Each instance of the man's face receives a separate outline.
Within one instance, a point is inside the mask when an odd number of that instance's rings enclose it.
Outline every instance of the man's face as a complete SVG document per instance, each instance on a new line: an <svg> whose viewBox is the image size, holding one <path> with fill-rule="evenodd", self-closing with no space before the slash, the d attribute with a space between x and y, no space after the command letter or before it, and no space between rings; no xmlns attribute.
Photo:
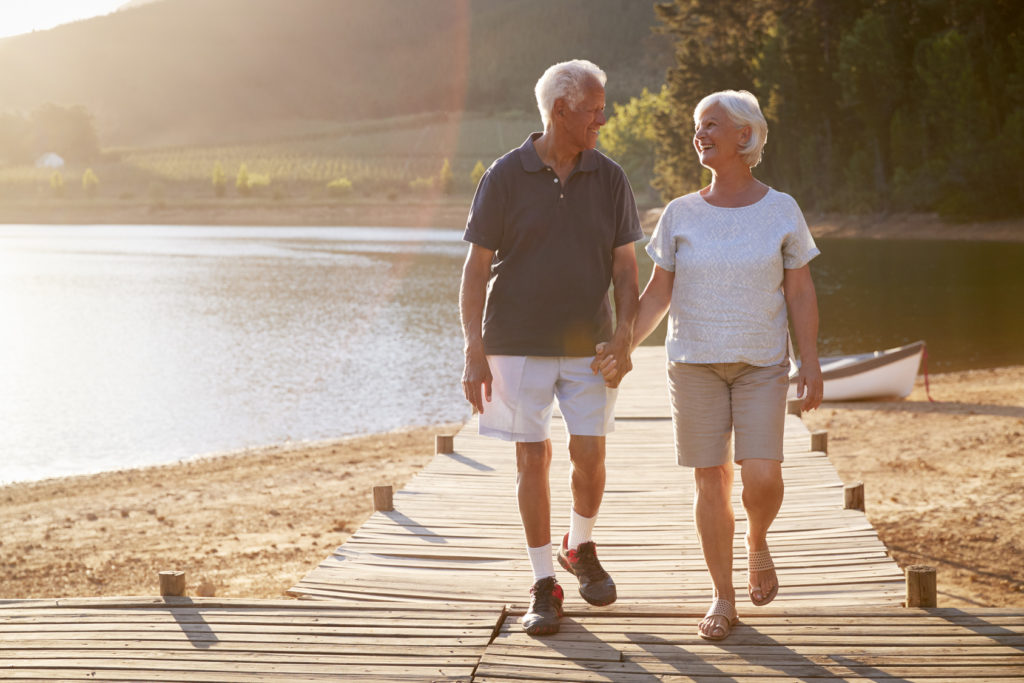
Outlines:
<svg viewBox="0 0 1024 683"><path fill-rule="evenodd" d="M587 149L592 149L596 146L600 129L606 121L604 114L605 104L605 90L596 79L592 79L584 91L584 98L573 108L566 105L564 109L563 124L569 140L573 142L580 150Z"/></svg>

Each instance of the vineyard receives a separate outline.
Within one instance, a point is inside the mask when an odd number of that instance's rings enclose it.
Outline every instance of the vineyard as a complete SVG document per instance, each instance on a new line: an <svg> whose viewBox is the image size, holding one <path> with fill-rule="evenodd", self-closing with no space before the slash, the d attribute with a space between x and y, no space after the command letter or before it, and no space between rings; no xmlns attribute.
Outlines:
<svg viewBox="0 0 1024 683"><path fill-rule="evenodd" d="M450 193L469 194L474 189L473 170L480 161L484 166L523 141L530 132L540 127L539 117L531 113L499 115L429 113L347 124L304 122L298 130L279 129L263 136L265 141L222 145L106 149L95 163L69 165L57 170L25 165L0 167L0 201L55 199L84 196L89 191L108 199L171 202L210 197L219 192L215 176L220 175L221 195L241 195L279 199L384 197L394 200L410 192L427 193L439 189L441 168L448 162L451 174ZM81 182L89 168L98 179L90 190Z"/></svg>

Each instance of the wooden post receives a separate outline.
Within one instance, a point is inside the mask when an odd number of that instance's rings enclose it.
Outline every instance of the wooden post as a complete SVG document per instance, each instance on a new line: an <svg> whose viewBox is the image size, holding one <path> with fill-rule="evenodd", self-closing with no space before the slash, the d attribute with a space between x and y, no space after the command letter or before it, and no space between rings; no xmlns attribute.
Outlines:
<svg viewBox="0 0 1024 683"><path fill-rule="evenodd" d="M449 454L454 452L454 435L435 435L435 454Z"/></svg>
<svg viewBox="0 0 1024 683"><path fill-rule="evenodd" d="M393 486L375 486L373 489L374 511L390 511L394 510L393 503Z"/></svg>
<svg viewBox="0 0 1024 683"><path fill-rule="evenodd" d="M828 453L828 432L825 430L819 430L811 433L811 451Z"/></svg>
<svg viewBox="0 0 1024 683"><path fill-rule="evenodd" d="M937 607L937 592L936 571L934 567L923 565L913 565L906 568L905 572L906 584L906 607Z"/></svg>
<svg viewBox="0 0 1024 683"><path fill-rule="evenodd" d="M800 417L802 413L802 407L803 399L797 398L787 399L787 414Z"/></svg>
<svg viewBox="0 0 1024 683"><path fill-rule="evenodd" d="M864 488L864 483L859 481L844 486L844 508L865 511Z"/></svg>
<svg viewBox="0 0 1024 683"><path fill-rule="evenodd" d="M185 595L186 590L185 571L159 571L160 592L161 596L172 597L179 597Z"/></svg>

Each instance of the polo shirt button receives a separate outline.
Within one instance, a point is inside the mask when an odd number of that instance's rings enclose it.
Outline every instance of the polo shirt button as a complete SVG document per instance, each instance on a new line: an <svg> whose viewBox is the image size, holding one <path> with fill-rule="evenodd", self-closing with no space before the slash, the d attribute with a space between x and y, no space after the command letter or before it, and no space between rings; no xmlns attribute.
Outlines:
<svg viewBox="0 0 1024 683"><path fill-rule="evenodd" d="M553 181L554 183L558 183L559 182L558 178L555 178Z"/></svg>

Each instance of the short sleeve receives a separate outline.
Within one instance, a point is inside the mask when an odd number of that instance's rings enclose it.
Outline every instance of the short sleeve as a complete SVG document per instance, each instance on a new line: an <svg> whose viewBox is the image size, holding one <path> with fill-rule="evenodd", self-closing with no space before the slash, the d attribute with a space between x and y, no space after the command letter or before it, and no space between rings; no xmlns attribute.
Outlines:
<svg viewBox="0 0 1024 683"><path fill-rule="evenodd" d="M782 246L783 256L783 268L792 270L801 268L821 253L814 241L802 212L794 200L790 198L792 205L791 229L787 233Z"/></svg>
<svg viewBox="0 0 1024 683"><path fill-rule="evenodd" d="M467 221L466 229L463 236L464 241L470 242L495 252L501 246L503 231L504 197L492 166L482 176L473 199Z"/></svg>
<svg viewBox="0 0 1024 683"><path fill-rule="evenodd" d="M633 192L624 172L619 169L618 195L616 203L616 232L614 242L615 248L638 241L643 238L643 234Z"/></svg>
<svg viewBox="0 0 1024 683"><path fill-rule="evenodd" d="M646 251L656 265L664 270L671 272L675 272L675 249L673 232L671 225L672 204L670 203L662 213L649 242L646 247Z"/></svg>

